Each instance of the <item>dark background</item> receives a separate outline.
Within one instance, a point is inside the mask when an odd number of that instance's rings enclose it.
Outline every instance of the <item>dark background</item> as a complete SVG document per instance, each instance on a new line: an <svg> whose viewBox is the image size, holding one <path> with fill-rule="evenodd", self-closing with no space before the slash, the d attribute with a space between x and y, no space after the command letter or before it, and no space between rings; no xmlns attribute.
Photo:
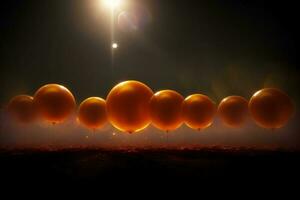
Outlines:
<svg viewBox="0 0 300 200"><path fill-rule="evenodd" d="M90 96L100 96L105 97L113 86L121 80L134 79L142 81L149 85L154 91L167 88L176 90L186 96L193 93L203 93L208 95L217 102L227 95L242 95L248 98L258 89L269 86L283 88L297 103L299 98L298 88L299 84L297 50L296 40L299 38L296 32L299 17L297 3L293 1L271 1L220 0L198 1L166 0L162 1L156 0L125 1L128 7L138 5L144 7L151 16L151 21L136 32L124 33L116 29L115 37L120 47L114 52L114 67L111 63L109 12L102 8L99 0L42 0L10 0L1 3L0 20L1 39L0 48L0 83L1 87L0 98L2 106L14 95L22 93L33 95L35 90L44 84L53 82L63 84L70 88L76 97L78 102Z"/></svg>
<svg viewBox="0 0 300 200"><path fill-rule="evenodd" d="M25 127L20 127L8 122L5 116L0 115L0 144L15 147L25 145L31 147L51 144L65 147L74 145L101 146L159 146L171 145L178 146L216 145L266 147L271 148L278 147L299 149L300 133L298 107L300 101L299 88L300 83L297 54L297 41L299 37L296 31L299 17L297 3L293 1L276 2L262 1L214 0L204 1L160 0L126 0L115 13L115 19L123 10L128 11L136 9L148 14L143 20L147 22L136 31L125 31L119 28L116 19L114 24L115 40L120 46L114 51L112 60L110 10L104 6L101 0L11 0L1 3L0 22L1 33L0 64L0 105L4 106L12 96L25 93L31 95L41 86L48 83L57 83L65 85L74 93L78 104L84 99L91 96L105 97L113 86L121 81L135 79L146 83L155 91L162 89L173 89L185 96L195 93L202 93L208 95L217 103L223 98L229 95L240 95L249 99L254 92L264 87L277 87L289 94L295 103L296 109L295 115L287 126L274 132L260 128L254 124L246 125L239 129L229 129L216 120L213 125L200 133L183 126L166 138L166 134L150 126L140 134L130 135L124 134L109 126L103 128L94 134L84 127L78 125L76 121L64 123L55 127L45 124L36 124Z"/></svg>

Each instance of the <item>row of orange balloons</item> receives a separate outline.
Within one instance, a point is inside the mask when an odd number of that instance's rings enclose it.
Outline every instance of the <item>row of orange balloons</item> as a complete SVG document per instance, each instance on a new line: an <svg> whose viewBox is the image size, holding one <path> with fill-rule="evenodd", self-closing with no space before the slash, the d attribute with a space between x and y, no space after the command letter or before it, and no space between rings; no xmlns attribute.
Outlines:
<svg viewBox="0 0 300 200"><path fill-rule="evenodd" d="M184 123L191 128L200 130L206 128L212 124L215 114L218 114L222 121L227 125L233 127L240 127L246 120L249 113L257 124L262 127L270 129L280 128L286 124L291 117L294 111L294 107L291 98L279 89L271 88L267 88L260 90L253 95L249 102L244 98L239 96L230 96L223 99L218 106L207 96L200 94L194 94L185 98L175 91L171 90L163 90L154 94L152 90L146 85L137 81L126 81L118 84L109 92L106 101L99 97L91 97L83 101L80 105L77 112L78 121L87 127L93 129L101 128L109 121L113 126L122 131L130 133L137 132L145 128L151 123L159 129L166 131L171 131L176 129ZM17 120L23 122L31 122L38 117L53 123L60 123L66 120L76 110L76 102L74 97L70 91L65 87L57 84L47 84L36 91L33 97L26 95L20 95L15 97L9 102L8 109L9 113Z"/></svg>

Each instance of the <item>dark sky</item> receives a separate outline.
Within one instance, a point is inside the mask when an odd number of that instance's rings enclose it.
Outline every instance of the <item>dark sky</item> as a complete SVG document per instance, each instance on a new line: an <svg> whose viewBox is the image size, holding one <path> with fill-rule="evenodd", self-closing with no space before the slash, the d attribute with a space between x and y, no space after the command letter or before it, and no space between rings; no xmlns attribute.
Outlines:
<svg viewBox="0 0 300 200"><path fill-rule="evenodd" d="M154 91L167 88L176 90L186 96L192 93L203 93L208 95L217 102L227 95L242 95L249 98L255 90L268 86L281 87L298 102L299 78L298 61L296 57L296 31L298 24L298 8L295 1L272 2L268 1L222 0L191 1L175 0L124 0L128 3L124 10L137 6L144 8L149 13L151 20L137 31L133 32L123 32L116 28L115 35L119 47L114 54L114 65L111 64L110 30L108 13L94 0L9 0L1 3L0 21L1 37L0 82L1 86L0 101L2 106L11 96L21 93L27 93L33 95L35 90L46 83L60 83L69 87L76 97L78 102L90 96L100 96L105 97L113 85L123 80L134 79L142 81L149 85Z"/></svg>
<svg viewBox="0 0 300 200"><path fill-rule="evenodd" d="M300 83L296 44L299 37L296 33L298 26L299 13L296 1L272 1L219 0L195 1L173 0L125 0L122 10L141 10L148 14L148 21L136 31L124 32L115 24L115 39L120 47L114 51L114 61L112 66L110 21L109 10L102 8L99 0L8 0L1 2L0 21L0 56L0 105L3 106L12 96L25 93L32 95L41 86L48 83L59 83L68 87L74 94L78 103L87 97L94 96L106 97L112 86L123 80L134 79L147 83L154 91L161 89L175 89L184 96L194 93L205 93L218 103L223 98L229 95L241 95L248 98L257 90L263 87L279 87L288 93L298 106L300 101L299 88ZM1 124L10 134L0 134L0 142L14 145L18 142L40 145L44 142L48 142L49 135L62 144L110 144L114 145L129 144L165 144L164 133L151 127L134 136L120 133L111 127L99 130L102 134L91 134L88 130L73 122L64 123L60 126L47 128L50 125L36 125L18 128L5 122L1 117ZM209 128L198 134L184 125L169 138L170 143L190 144L264 145L299 146L299 116L296 109L296 116L288 126L274 133L251 124L236 130L224 127L218 120Z"/></svg>

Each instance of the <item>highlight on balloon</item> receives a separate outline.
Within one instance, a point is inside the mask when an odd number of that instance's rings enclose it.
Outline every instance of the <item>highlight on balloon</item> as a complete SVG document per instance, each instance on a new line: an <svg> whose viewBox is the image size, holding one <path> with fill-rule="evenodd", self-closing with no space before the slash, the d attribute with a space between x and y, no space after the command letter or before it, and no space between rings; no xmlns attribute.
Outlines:
<svg viewBox="0 0 300 200"><path fill-rule="evenodd" d="M12 98L8 103L7 108L7 112L15 122L23 124L29 124L39 120L54 124L62 123L74 116L78 123L84 127L94 131L102 128L109 123L114 127L120 131L132 134L140 131L151 125L162 131L168 132L176 130L183 124L192 129L201 130L212 126L216 118L219 118L223 125L233 128L241 128L247 121L251 120L260 127L272 130L281 128L286 125L293 115L295 108L291 98L284 92L279 89L273 88L265 88L255 92L249 101L243 97L239 96L229 96L224 98L218 105L207 96L203 94L194 94L190 95L185 98L180 94L173 90L162 90L154 93L152 89L144 83L133 80L129 80L120 83L112 88L105 99L100 97L89 97L82 101L76 109L76 99L71 91L64 86L57 84L48 84L41 87L37 90L33 96L25 95L18 95Z"/></svg>

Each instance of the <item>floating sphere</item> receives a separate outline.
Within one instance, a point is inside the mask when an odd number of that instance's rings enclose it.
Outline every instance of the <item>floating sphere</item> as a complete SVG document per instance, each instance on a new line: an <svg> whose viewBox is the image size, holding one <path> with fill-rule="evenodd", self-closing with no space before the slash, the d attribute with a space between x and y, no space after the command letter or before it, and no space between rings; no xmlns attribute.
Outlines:
<svg viewBox="0 0 300 200"><path fill-rule="evenodd" d="M120 83L113 88L108 95L106 99L106 105L108 118L112 125L119 130L130 133L136 132L141 130L147 127L151 121L150 122L149 105L149 101L153 94L152 90L146 85L140 82L136 81L126 81Z"/></svg>
<svg viewBox="0 0 300 200"><path fill-rule="evenodd" d="M183 119L186 125L193 129L201 130L202 129L206 128L212 124L214 116L216 112L216 106L214 102L208 97L204 95L200 94L194 94L189 96L183 101L182 108L182 113Z"/></svg>
<svg viewBox="0 0 300 200"><path fill-rule="evenodd" d="M35 120L36 118L36 113L33 104L33 97L26 95L20 95L13 97L10 101L7 108L10 115L17 121L21 123L29 123Z"/></svg>
<svg viewBox="0 0 300 200"><path fill-rule="evenodd" d="M52 123L59 123L65 121L75 110L76 104L75 99L71 92L65 87L61 85L55 84L48 84L44 86L43 86L39 89L37 91L34 96L34 104L40 117L43 119L48 121Z"/></svg>
<svg viewBox="0 0 300 200"><path fill-rule="evenodd" d="M80 105L78 111L78 118L79 122L88 128L95 130L95 129L103 127L106 123L107 122L106 107L106 103L104 99L97 97L90 97L83 101Z"/></svg>
<svg viewBox="0 0 300 200"><path fill-rule="evenodd" d="M270 129L274 129L283 127L288 121L291 117L294 111L294 106L289 96L282 91L278 89L272 88L266 88L261 90L260 90L255 93L250 100L249 105L250 114L258 125L264 128Z"/></svg>
<svg viewBox="0 0 300 200"><path fill-rule="evenodd" d="M180 127L183 122L183 121L181 113L181 109L182 103L184 99L180 94L175 91L171 90L163 90L154 94L150 101L150 111L152 123L156 128L166 131L171 131L176 129Z"/></svg>
<svg viewBox="0 0 300 200"><path fill-rule="evenodd" d="M244 98L240 96L231 96L224 98L221 102L218 107L218 114L225 125L232 127L238 127L242 126L245 122L248 116L248 101Z"/></svg>

